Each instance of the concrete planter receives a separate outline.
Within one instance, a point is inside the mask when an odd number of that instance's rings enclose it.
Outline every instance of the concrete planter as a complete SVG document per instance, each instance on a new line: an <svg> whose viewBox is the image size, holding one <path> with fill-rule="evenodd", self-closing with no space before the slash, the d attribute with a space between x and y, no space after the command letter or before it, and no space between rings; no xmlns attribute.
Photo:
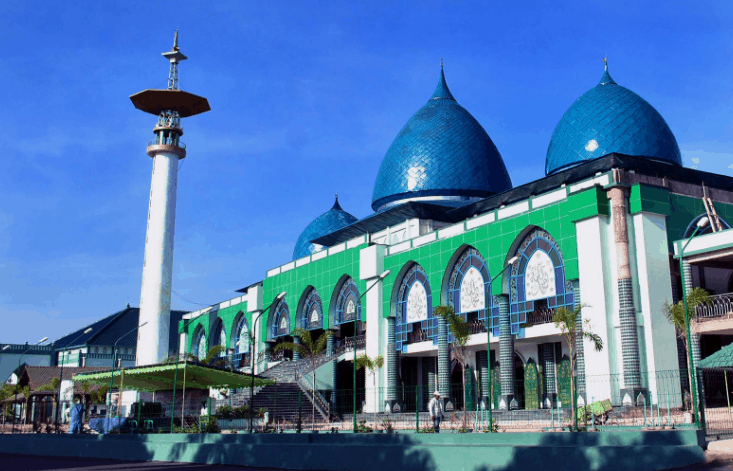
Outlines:
<svg viewBox="0 0 733 471"><path fill-rule="evenodd" d="M221 429L249 429L249 419L241 418L243 419L218 419L217 421ZM266 423L266 418L253 418L253 426L258 427L264 426Z"/></svg>

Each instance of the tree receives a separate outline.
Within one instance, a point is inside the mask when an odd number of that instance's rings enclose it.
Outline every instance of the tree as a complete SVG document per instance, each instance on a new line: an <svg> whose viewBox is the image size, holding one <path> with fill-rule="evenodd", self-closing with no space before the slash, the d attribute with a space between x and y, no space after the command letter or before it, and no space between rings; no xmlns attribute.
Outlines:
<svg viewBox="0 0 733 471"><path fill-rule="evenodd" d="M311 395L312 403L312 428L315 423L316 377L316 371L318 358L326 346L328 338L333 334L329 331L313 339L310 331L301 328L297 328L292 331L291 336L301 338L301 343L297 344L293 342L283 342L276 345L274 349L275 352L285 350L299 353L301 357L307 358L312 368L313 378Z"/></svg>
<svg viewBox="0 0 733 471"><path fill-rule="evenodd" d="M384 359L382 355L378 355L377 357L372 359L366 355L361 355L356 358L356 369L358 370L364 368L369 369L375 375L376 371L384 366ZM375 389L375 405L376 403L376 396L377 392Z"/></svg>
<svg viewBox="0 0 733 471"><path fill-rule="evenodd" d="M560 329L562 334L565 338L570 354L570 377L571 385L570 389L572 397L573 409L573 416L577 421L577 414L575 411L577 398L576 383L576 359L577 342L586 339L592 343L596 351L600 352L603 348L603 342L600 336L591 331L590 320L586 319L583 324L578 324L578 320L583 307L587 307L587 305L580 305L573 310L563 307L558 308L553 316L553 321L556 327Z"/></svg>
<svg viewBox="0 0 733 471"><path fill-rule="evenodd" d="M451 357L461 365L462 391L464 412L462 426L463 429L467 429L466 393L465 380L465 368L468 361L468 352L466 346L471 334L468 322L454 312L454 307L442 305L437 307L433 311L434 315L439 316L445 319L449 329L454 338L451 350Z"/></svg>
<svg viewBox="0 0 733 471"><path fill-rule="evenodd" d="M677 336L682 340L685 350L685 356L687 365L688 379L688 384L692 385L692 369L689 363L689 344L687 336L687 326L685 318L684 301L681 300L674 304L670 304L666 300L662 310L669 322L674 326ZM696 307L701 304L710 302L710 295L705 289L697 287L691 290L687 295L688 314L691 321L696 317ZM696 406L695 401L691 400L694 409Z"/></svg>

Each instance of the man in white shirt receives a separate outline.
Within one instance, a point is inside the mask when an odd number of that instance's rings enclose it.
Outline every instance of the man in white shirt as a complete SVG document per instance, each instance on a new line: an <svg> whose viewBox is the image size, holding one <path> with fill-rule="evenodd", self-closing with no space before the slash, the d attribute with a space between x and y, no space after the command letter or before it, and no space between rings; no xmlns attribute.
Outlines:
<svg viewBox="0 0 733 471"><path fill-rule="evenodd" d="M443 417L443 409L442 404L440 400L440 393L436 390L433 397L428 404L428 410L430 414L431 419L433 422L434 433L439 433L440 422L442 421Z"/></svg>

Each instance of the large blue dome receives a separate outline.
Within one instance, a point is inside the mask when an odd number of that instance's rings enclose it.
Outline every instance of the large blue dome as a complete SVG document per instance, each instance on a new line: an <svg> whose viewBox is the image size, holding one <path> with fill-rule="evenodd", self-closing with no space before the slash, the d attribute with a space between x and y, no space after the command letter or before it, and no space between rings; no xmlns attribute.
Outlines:
<svg viewBox="0 0 733 471"><path fill-rule="evenodd" d="M293 255L293 260L299 259L309 255L316 251L316 247L311 241L325 235L347 226L357 221L357 218L342 209L336 196L336 201L331 209L318 217L308 225L299 237L296 243Z"/></svg>
<svg viewBox="0 0 733 471"><path fill-rule="evenodd" d="M562 117L555 129L548 148L546 159L546 174L549 175L588 160L596 159L611 153L619 153L633 156L650 158L682 166L681 154L676 140L668 125L658 111L637 94L618 84L611 78L606 65L604 73L599 84L578 98Z"/></svg>
<svg viewBox="0 0 733 471"><path fill-rule="evenodd" d="M399 133L388 150L381 164L373 191L372 208L377 211L396 205L407 200L423 200L452 205L459 205L511 189L512 184L501 156L488 134L473 116L457 103L449 90L441 67L440 79L435 91L427 103L411 117Z"/></svg>

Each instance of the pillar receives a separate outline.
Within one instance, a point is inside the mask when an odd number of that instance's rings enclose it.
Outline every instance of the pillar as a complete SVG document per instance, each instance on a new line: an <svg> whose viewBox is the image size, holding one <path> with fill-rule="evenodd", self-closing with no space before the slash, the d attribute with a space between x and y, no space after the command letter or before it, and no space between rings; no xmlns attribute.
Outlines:
<svg viewBox="0 0 733 471"><path fill-rule="evenodd" d="M385 408L389 411L394 411L399 398L399 384L398 355L396 350L395 337L395 317L389 317L387 320L387 392Z"/></svg>
<svg viewBox="0 0 733 471"><path fill-rule="evenodd" d="M300 358L300 354L298 350L294 348L293 353L293 361L298 361ZM294 337L293 339L293 343L299 346L302 342L300 338L298 337Z"/></svg>
<svg viewBox="0 0 733 471"><path fill-rule="evenodd" d="M336 407L337 376L337 359L334 357L332 360L332 384L333 388L331 392L330 399L330 404L331 414L335 413ZM332 356L334 352L335 334L335 330L329 330L325 332L328 335L326 349L326 356Z"/></svg>
<svg viewBox="0 0 733 471"><path fill-rule="evenodd" d="M540 359L543 366L543 370L544 390L545 394L543 400L543 408L552 408L556 407L557 390L556 385L556 367L555 348L554 343L545 343L541 345L542 347L542 353Z"/></svg>
<svg viewBox="0 0 733 471"><path fill-rule="evenodd" d="M690 333L691 337L688 342L688 346L691 350L693 364L691 370L696 373L697 371L697 365L701 359L700 342L700 335L692 331L692 323ZM693 289L692 267L688 262L683 261L683 267L682 280L687 296ZM698 401L701 393L702 382L700 381L696 381ZM693 317L692 312L690 309L690 321Z"/></svg>
<svg viewBox="0 0 733 471"><path fill-rule="evenodd" d="M514 395L514 339L511 330L508 295L502 295L493 296L499 307L499 352L500 374L502 389L502 393L499 400L499 409L509 409Z"/></svg>
<svg viewBox="0 0 733 471"><path fill-rule="evenodd" d="M481 399L484 409L488 409L490 406L489 370L488 365L488 351L479 350L477 353L477 362L481 380Z"/></svg>
<svg viewBox="0 0 733 471"><path fill-rule="evenodd" d="M626 189L622 187L614 187L607 192L611 203L617 264L617 281L619 301L619 315L621 331L621 342L624 388L621 392L624 401L635 400L641 390L640 363L636 314L633 298L632 283L630 265L627 223ZM629 398L625 398L628 393Z"/></svg>
<svg viewBox="0 0 733 471"><path fill-rule="evenodd" d="M450 352L448 342L448 329L445 317L438 317L438 390L445 405L445 410L454 410L454 405L450 398Z"/></svg>
<svg viewBox="0 0 733 471"><path fill-rule="evenodd" d="M576 385L578 396L583 398L583 403L586 402L585 394L586 390L585 362L583 332L583 319L582 310L578 314L576 320L575 356L576 358L575 365ZM582 305L580 286L579 280L572 280L571 283L573 287L574 299L574 308L577 309Z"/></svg>

